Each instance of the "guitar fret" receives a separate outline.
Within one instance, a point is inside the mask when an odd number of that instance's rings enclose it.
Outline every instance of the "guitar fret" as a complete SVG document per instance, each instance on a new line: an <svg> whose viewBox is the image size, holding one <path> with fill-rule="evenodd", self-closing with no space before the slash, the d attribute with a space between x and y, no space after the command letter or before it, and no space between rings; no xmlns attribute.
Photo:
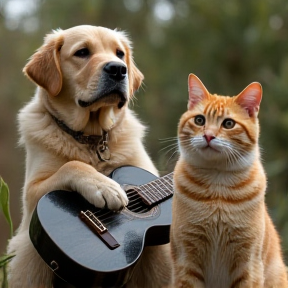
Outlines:
<svg viewBox="0 0 288 288"><path fill-rule="evenodd" d="M163 186L166 187L161 183L155 183L155 185L156 185L158 189L157 188L156 194L157 192L162 195L163 195L164 198L168 196L169 195L171 194L164 189L163 190Z"/></svg>
<svg viewBox="0 0 288 288"><path fill-rule="evenodd" d="M173 183L171 179L167 179L167 180L164 179L165 182L166 180L166 185L163 183L161 183L162 185L166 187L166 190L165 191L169 194L173 194ZM168 190L167 188L168 186Z"/></svg>
<svg viewBox="0 0 288 288"><path fill-rule="evenodd" d="M153 192L152 196L153 194L153 198L157 200L159 197L159 193L156 193L159 191L153 191L154 190L154 188L152 184L151 183L147 183L145 187L143 187L145 191L146 190L149 194L150 192L150 195L152 190Z"/></svg>
<svg viewBox="0 0 288 288"><path fill-rule="evenodd" d="M142 185L139 186L140 189L145 191L145 195L142 197L148 196L148 198L152 198L153 199L149 199L150 205L157 202L162 200L172 195L173 193L173 179L172 181L173 172L169 174L164 176L152 182ZM151 191L153 191L153 194L151 194ZM163 183L163 179L165 183L167 184Z"/></svg>
<svg viewBox="0 0 288 288"><path fill-rule="evenodd" d="M132 189L126 191L127 195L129 199L129 206L133 205L133 201L135 198L137 202L137 195L141 198L144 203L150 206L159 202L173 195L173 173L170 173L155 180L145 184L137 186L133 186Z"/></svg>
<svg viewBox="0 0 288 288"><path fill-rule="evenodd" d="M153 192L154 199L157 201L162 200L162 198L163 198L159 192L160 191L155 190L153 184L149 183L148 182L147 186L149 189L150 193Z"/></svg>
<svg viewBox="0 0 288 288"><path fill-rule="evenodd" d="M169 186L173 185L173 173L171 173L169 174L164 176L163 179L163 180L167 182L167 184L171 185Z"/></svg>
<svg viewBox="0 0 288 288"><path fill-rule="evenodd" d="M173 188L173 180L171 179L162 179L169 185L170 189Z"/></svg>
<svg viewBox="0 0 288 288"><path fill-rule="evenodd" d="M164 199L169 195L166 191L162 189L162 186L157 183L155 183L155 188L157 189L153 191L158 195L159 198Z"/></svg>
<svg viewBox="0 0 288 288"><path fill-rule="evenodd" d="M145 189L141 189L142 191L141 190L141 194L146 200L148 205L151 205L157 201L158 201L158 200L153 193L151 193L150 189L147 189L147 185L146 187L143 188Z"/></svg>
<svg viewBox="0 0 288 288"><path fill-rule="evenodd" d="M154 200L156 198L157 200L157 195L158 194L154 193L156 191L153 191L153 186L151 187L152 186L148 184L150 183L147 184L140 187L143 188L144 191L151 194L151 189L153 192L153 195L152 193Z"/></svg>
<svg viewBox="0 0 288 288"><path fill-rule="evenodd" d="M167 190L167 186L163 183L159 181L154 183L160 188L160 192L161 190L164 194L165 195L169 195L172 193L169 191ZM170 190L172 188L168 189Z"/></svg>
<svg viewBox="0 0 288 288"><path fill-rule="evenodd" d="M150 205L156 202L154 201L158 199L155 199L155 195L154 195L145 187L140 186L137 188L144 188L143 190L146 192L144 194L141 190L143 189L138 189L140 190L140 195L142 195L145 201L146 200L148 204L149 205Z"/></svg>

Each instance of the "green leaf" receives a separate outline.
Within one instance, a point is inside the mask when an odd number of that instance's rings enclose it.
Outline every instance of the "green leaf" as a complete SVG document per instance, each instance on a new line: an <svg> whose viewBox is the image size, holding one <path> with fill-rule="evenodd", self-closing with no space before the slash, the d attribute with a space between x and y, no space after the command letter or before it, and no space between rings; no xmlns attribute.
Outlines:
<svg viewBox="0 0 288 288"><path fill-rule="evenodd" d="M0 257L0 282L1 288L8 288L7 274L6 267L7 263L16 255L5 255Z"/></svg>
<svg viewBox="0 0 288 288"><path fill-rule="evenodd" d="M7 221L10 227L10 237L14 236L13 235L13 225L10 213L9 202L9 190L8 186L0 176L0 206Z"/></svg>
<svg viewBox="0 0 288 288"><path fill-rule="evenodd" d="M5 266L15 255L3 255L5 256L1 256L0 259L0 268Z"/></svg>

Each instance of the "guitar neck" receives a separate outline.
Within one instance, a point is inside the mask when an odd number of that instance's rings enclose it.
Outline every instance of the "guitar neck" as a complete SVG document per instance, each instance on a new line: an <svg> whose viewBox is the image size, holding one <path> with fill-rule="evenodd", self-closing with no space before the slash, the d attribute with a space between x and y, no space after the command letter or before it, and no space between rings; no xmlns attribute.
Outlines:
<svg viewBox="0 0 288 288"><path fill-rule="evenodd" d="M154 205L166 199L171 197L173 194L173 172L161 177L160 177L155 180L143 185L135 186L133 188L139 195L142 199L145 204L150 205L148 206Z"/></svg>

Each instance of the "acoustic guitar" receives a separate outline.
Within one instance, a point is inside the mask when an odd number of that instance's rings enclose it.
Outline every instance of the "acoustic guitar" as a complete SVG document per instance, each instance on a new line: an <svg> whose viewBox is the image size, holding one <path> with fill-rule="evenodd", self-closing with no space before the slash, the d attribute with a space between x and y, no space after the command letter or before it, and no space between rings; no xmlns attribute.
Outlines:
<svg viewBox="0 0 288 288"><path fill-rule="evenodd" d="M169 233L171 221L171 209L173 190L173 177L171 173L159 178L147 171L131 166L124 166L113 171L110 177L121 185L128 197L130 203L122 211L117 213L106 209L100 209L91 204L78 193L59 190L50 192L40 199L33 214L30 226L30 237L33 244L40 255L57 276L76 287L123 287L131 277L135 265L139 259L145 246L165 244L169 242Z"/></svg>

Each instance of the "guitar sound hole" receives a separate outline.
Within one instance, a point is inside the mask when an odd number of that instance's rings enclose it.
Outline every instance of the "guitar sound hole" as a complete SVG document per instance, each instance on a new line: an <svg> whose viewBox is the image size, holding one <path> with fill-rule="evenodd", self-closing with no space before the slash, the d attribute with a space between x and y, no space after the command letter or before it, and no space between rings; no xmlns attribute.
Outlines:
<svg viewBox="0 0 288 288"><path fill-rule="evenodd" d="M126 191L127 196L129 201L129 203L126 208L132 212L135 213L140 214L145 213L151 210L152 207L145 204L142 199L136 191L131 189L131 190ZM94 215L105 225L110 225L115 222L115 212L112 211L107 209L98 209L96 208L93 212Z"/></svg>
<svg viewBox="0 0 288 288"><path fill-rule="evenodd" d="M132 212L135 213L140 214L148 212L152 207L145 204L142 199L136 191L131 189L131 190L126 191L126 192L129 202L126 208ZM109 210L97 209L93 214L101 221L103 221L103 223L107 224L111 223L110 220L113 222L114 220L115 214L113 211Z"/></svg>
<svg viewBox="0 0 288 288"><path fill-rule="evenodd" d="M135 190L127 190L126 193L129 200L129 203L127 207L131 212L138 213L144 213L148 212L151 208L151 207L145 204L142 199L139 195Z"/></svg>

